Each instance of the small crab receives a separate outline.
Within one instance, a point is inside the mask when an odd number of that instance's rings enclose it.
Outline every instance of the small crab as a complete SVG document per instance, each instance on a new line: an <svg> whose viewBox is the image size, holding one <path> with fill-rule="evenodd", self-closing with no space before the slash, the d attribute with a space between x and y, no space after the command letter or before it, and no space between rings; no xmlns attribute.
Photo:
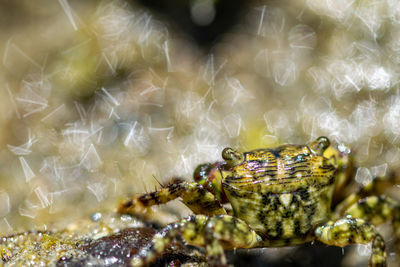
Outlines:
<svg viewBox="0 0 400 267"><path fill-rule="evenodd" d="M400 241L400 206L396 201L382 194L384 188L394 183L394 175L386 177L377 177L348 196L344 196L355 170L348 149L339 149L331 145L327 137L320 137L307 145L284 145L270 149L261 149L240 153L230 148L225 148L222 153L223 161L199 165L194 172L194 182L176 180L157 191L130 198L120 204L119 213L136 215L145 212L146 208L180 198L195 214L167 226L153 237L150 243L133 257L131 264L135 266L145 266L151 264L177 236L181 235L188 244L204 247L207 255L208 263L212 266L229 266L223 249L291 246L317 240L329 245L342 247L352 244L372 244L369 266L386 266L385 242L374 226L391 219L395 238ZM226 208L226 203L230 203L231 209Z"/></svg>

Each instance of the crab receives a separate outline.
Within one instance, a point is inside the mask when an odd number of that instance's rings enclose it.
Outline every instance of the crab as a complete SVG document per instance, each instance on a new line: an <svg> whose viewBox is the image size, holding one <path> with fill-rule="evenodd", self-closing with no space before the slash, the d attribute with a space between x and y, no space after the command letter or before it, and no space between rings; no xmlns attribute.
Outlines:
<svg viewBox="0 0 400 267"><path fill-rule="evenodd" d="M226 147L222 152L223 161L199 165L194 172L194 182L176 179L157 191L131 197L120 204L118 213L136 215L145 213L148 207L162 204L180 197L182 201L194 214L177 222L169 224L154 236L151 241L134 256L131 262L131 266L147 266L157 259L174 239L180 236L189 244L205 248L209 266L229 266L224 251L226 249L293 246L317 240L328 245L343 247L352 244L364 244L371 243L371 254L368 266L386 266L385 242L374 226L391 220L396 241L400 240L400 205L393 199L382 194L385 188L394 183L395 176L376 177L347 196L343 196L351 183L355 170L349 149L331 145L328 137L319 137L314 141L304 145L287 144L275 148L259 149L242 153Z"/></svg>

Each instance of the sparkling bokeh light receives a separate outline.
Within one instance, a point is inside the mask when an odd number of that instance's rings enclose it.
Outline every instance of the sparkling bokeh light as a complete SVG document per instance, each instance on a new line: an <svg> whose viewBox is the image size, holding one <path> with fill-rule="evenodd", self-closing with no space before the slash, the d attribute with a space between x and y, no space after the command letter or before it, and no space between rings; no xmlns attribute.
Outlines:
<svg viewBox="0 0 400 267"><path fill-rule="evenodd" d="M227 146L243 150L272 146L283 143L305 143L323 134L339 144L344 144L355 153L357 162L364 167L357 171L356 181L364 183L375 174L400 167L400 98L399 94L400 60L400 4L393 0L346 1L315 0L297 1L254 1L250 3L241 21L218 41L208 54L201 50L186 36L141 6L117 0L89 1L43 1L40 8L29 1L9 3L9 7L22 21L12 19L0 26L0 133L0 232L4 234L31 229L62 228L79 218L98 212L112 212L120 199L130 194L148 191L176 176L190 179L197 164L219 160L222 149ZM182 215L188 212L179 205L172 207L164 207ZM8 11L0 7L0 16Z"/></svg>

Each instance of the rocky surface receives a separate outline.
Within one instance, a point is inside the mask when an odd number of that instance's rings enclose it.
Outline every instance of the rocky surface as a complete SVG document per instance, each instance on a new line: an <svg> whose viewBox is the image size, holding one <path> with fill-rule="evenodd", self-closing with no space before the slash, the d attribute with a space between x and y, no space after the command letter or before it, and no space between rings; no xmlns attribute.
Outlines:
<svg viewBox="0 0 400 267"><path fill-rule="evenodd" d="M145 223L127 216L110 215L99 221L90 220L74 225L64 231L33 231L16 234L2 238L0 244L0 250L2 262L5 266L36 266L40 265L51 266L129 266L130 259L144 246L161 227L158 223ZM236 266L278 266L282 267L297 266L339 266L343 256L341 249L330 247L320 244L309 244L294 248L276 248L227 251L228 261ZM176 240L152 266L208 266L203 249L187 245L181 240Z"/></svg>

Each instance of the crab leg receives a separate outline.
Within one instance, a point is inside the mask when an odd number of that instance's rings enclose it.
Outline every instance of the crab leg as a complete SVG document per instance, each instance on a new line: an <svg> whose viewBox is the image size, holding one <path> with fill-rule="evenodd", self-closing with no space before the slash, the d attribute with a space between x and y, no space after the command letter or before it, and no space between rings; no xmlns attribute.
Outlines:
<svg viewBox="0 0 400 267"><path fill-rule="evenodd" d="M372 242L372 253L369 264L370 267L382 267L386 266L386 259L385 244L383 239L379 233L378 233L373 225L361 219L349 218L345 218L335 221L330 221L324 225L317 227L315 233L318 240L326 244L342 247L353 244L364 244Z"/></svg>
<svg viewBox="0 0 400 267"><path fill-rule="evenodd" d="M357 192L350 195L337 205L335 209L335 213L340 217L342 216L349 207L356 203L361 199L373 195L380 195L384 193L385 189L397 183L395 172L388 175L383 177L376 177L369 182L365 185L359 188Z"/></svg>
<svg viewBox="0 0 400 267"><path fill-rule="evenodd" d="M192 215L176 223L173 223L167 226L153 237L152 241L135 256L131 262L131 266L146 266L153 262L167 247L178 235L182 235L185 241L190 244L200 246L205 246L209 264L212 266L228 266L224 251L224 249L241 248L250 248L255 246L261 238L243 221L232 216L226 215L221 215L212 217L208 217L203 215Z"/></svg>
<svg viewBox="0 0 400 267"><path fill-rule="evenodd" d="M344 214L349 215L355 218L361 218L375 225L381 224L391 219L397 247L400 249L400 207L399 203L389 197L383 195L381 196L371 196L360 200L348 208Z"/></svg>
<svg viewBox="0 0 400 267"><path fill-rule="evenodd" d="M179 222L168 224L164 229L159 232L155 234L150 243L145 247L140 250L139 253L134 256L131 262L131 266L146 266L154 262L164 251L168 246L177 236L182 234L185 239L191 240L198 245L204 245L204 240L201 234L207 221L208 217L203 215L193 215L184 219Z"/></svg>
<svg viewBox="0 0 400 267"><path fill-rule="evenodd" d="M122 214L129 214L133 215L142 214L146 208L155 205L163 204L174 199L181 197L184 204L190 208L195 214L202 214L210 216L222 214L226 214L226 211L214 195L205 189L203 186L196 183L190 183L182 180L181 182L173 183L166 186L157 191L138 196L134 196L122 202L117 211Z"/></svg>
<svg viewBox="0 0 400 267"><path fill-rule="evenodd" d="M206 245L206 250L208 259L208 263L212 266L222 266L227 265L224 249L243 248L249 248L256 247L261 242L262 238L242 220L229 215L221 215L210 218L204 231L204 238Z"/></svg>

